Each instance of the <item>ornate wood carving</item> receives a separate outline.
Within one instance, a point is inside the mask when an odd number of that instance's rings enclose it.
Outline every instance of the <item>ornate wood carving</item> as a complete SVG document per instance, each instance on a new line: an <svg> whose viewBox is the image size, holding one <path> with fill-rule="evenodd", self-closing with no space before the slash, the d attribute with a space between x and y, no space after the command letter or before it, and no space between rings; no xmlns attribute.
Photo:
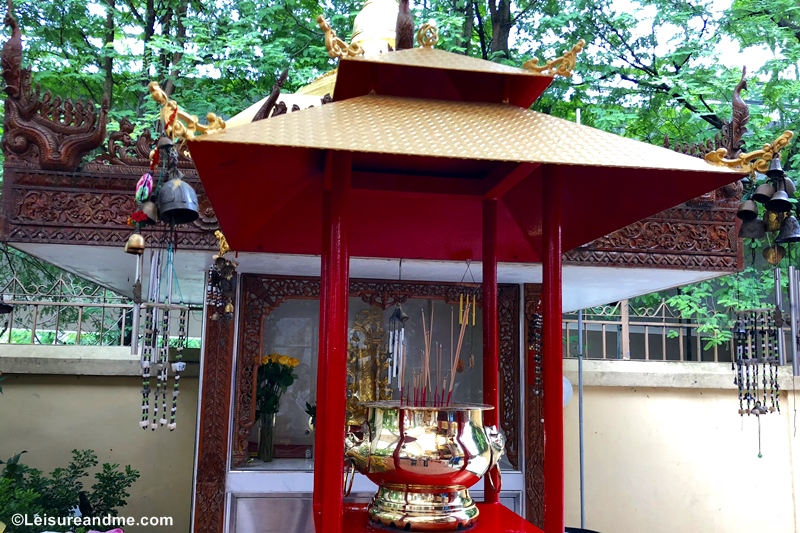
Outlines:
<svg viewBox="0 0 800 533"><path fill-rule="evenodd" d="M127 224L128 217L135 207L133 192L140 174L115 175L51 172L30 169L6 168L2 213L5 220L3 239L8 241L68 244L124 244L132 230ZM212 232L219 228L216 217L197 176L186 175L186 179L198 192L200 218L178 232L178 246L187 249L216 250L216 240ZM145 234L159 235L161 228L155 227L143 230Z"/></svg>
<svg viewBox="0 0 800 533"><path fill-rule="evenodd" d="M500 341L499 356L500 375L499 392L501 404L500 425L506 436L506 453L510 462L515 468L519 468L520 422L519 416L521 403L520 392L521 385L519 357L521 352L519 342L519 314L520 293L518 285L503 285L498 287L499 340Z"/></svg>
<svg viewBox="0 0 800 533"><path fill-rule="evenodd" d="M565 264L591 264L633 266L646 266L700 270L734 271L738 269L740 248L736 233L736 211L741 193L741 184L715 191L721 197L715 199L713 207L682 205L642 220L566 253L564 257Z"/></svg>
<svg viewBox="0 0 800 533"><path fill-rule="evenodd" d="M195 489L195 513L194 532L199 533L221 533L224 529L225 505L225 483L229 453L228 438L231 389L231 381L233 370L234 329L235 323L233 319L210 320L215 309L209 308L206 312L203 373L202 378L202 393L199 420L199 438L197 456L197 471Z"/></svg>
<svg viewBox="0 0 800 533"><path fill-rule="evenodd" d="M525 392L525 478L526 492L525 496L526 516L529 521L541 529L544 529L544 459L543 400L541 395L535 394L532 387L525 385ZM541 293L541 284L524 284L525 336L526 344L530 343L530 330L532 326L533 318ZM525 372L531 372L530 368L525 368Z"/></svg>
<svg viewBox="0 0 800 533"><path fill-rule="evenodd" d="M22 50L20 30L10 10L5 19L5 24L12 30L12 36L5 44L0 55L7 97L5 101L4 131L2 142L6 165L53 170L72 171L77 169L84 154L101 145L105 137L108 106L108 101L105 97L98 112L93 102L63 100L47 91L42 95L38 86L32 89L31 70L22 68Z"/></svg>
<svg viewBox="0 0 800 533"><path fill-rule="evenodd" d="M235 383L236 387L234 419L233 466L241 464L246 458L247 439L255 422L255 405L253 401L256 386L255 375L261 348L262 325L264 318L287 299L319 299L319 278L293 278L276 276L243 275L242 280L242 314ZM411 297L439 298L449 303L458 302L458 295L464 293L465 285L428 282L392 282L361 280L351 280L350 295L361 298L364 302L385 309L389 306L407 301ZM519 425L519 384L512 374L504 372L502 381L503 393L510 397L501 404L501 423L509 438L509 460L518 468L518 457L516 429ZM500 308L501 334L516 331L518 319L518 298L512 295L517 286L501 286ZM511 340L501 338L500 356L501 368L513 368L519 356L517 334ZM468 288L480 298L480 286L471 284Z"/></svg>

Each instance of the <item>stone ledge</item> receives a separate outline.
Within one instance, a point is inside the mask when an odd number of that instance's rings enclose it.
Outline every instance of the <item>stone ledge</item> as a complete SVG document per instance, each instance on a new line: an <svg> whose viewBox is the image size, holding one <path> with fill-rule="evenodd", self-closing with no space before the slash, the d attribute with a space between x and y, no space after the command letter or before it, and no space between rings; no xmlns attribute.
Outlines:
<svg viewBox="0 0 800 533"><path fill-rule="evenodd" d="M130 354L130 347L75 346L21 345L0 344L0 372L7 374L122 376L141 376L141 370L138 356ZM197 377L199 373L199 363L187 362L187 369L182 373L182 377Z"/></svg>
<svg viewBox="0 0 800 533"><path fill-rule="evenodd" d="M661 361L604 360L583 360L583 378L584 386L603 387L638 387L661 388L706 389L724 389L735 390L734 374L729 363ZM577 358L564 359L563 367L564 374L575 387L577 383ZM784 390L792 389L792 370L790 365L779 368L779 385ZM800 376L794 379L795 388L800 388Z"/></svg>

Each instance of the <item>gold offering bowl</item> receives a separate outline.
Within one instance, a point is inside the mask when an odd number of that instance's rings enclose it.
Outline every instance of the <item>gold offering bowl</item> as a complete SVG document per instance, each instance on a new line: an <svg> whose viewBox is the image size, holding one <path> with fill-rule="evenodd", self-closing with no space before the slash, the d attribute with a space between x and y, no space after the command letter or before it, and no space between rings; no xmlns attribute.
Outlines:
<svg viewBox="0 0 800 533"><path fill-rule="evenodd" d="M349 432L346 444L346 458L356 469L378 485L379 489L369 506L369 513L372 520L385 526L414 531L447 531L470 526L477 520L478 510L468 491L490 469L496 466L504 450L505 437L498 429L483 425L483 411L493 407L479 404L459 404L439 407L402 405L398 402L384 401L361 404L369 410L362 437Z"/></svg>

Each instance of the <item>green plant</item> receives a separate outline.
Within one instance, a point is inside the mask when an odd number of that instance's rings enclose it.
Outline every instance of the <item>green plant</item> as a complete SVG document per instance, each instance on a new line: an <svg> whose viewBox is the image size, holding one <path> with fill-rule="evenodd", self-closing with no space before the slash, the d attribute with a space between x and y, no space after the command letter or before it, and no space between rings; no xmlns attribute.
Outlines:
<svg viewBox="0 0 800 533"><path fill-rule="evenodd" d="M100 471L94 474L95 482L89 491L84 485L85 479L89 474L89 470L98 466L97 455L91 450L72 450L72 459L67 466L54 469L48 477L38 470L20 463L20 458L24 451L17 454L6 462L0 475L0 521L10 524L12 515L18 513L30 516L37 514L58 517L72 516L74 508L80 505L83 514L96 516L117 515L118 508L125 506L129 488L139 477L139 472L127 466L121 471L118 464L103 463ZM14 533L38 533L42 527L22 526L14 529ZM84 528L78 528L76 533L81 533Z"/></svg>

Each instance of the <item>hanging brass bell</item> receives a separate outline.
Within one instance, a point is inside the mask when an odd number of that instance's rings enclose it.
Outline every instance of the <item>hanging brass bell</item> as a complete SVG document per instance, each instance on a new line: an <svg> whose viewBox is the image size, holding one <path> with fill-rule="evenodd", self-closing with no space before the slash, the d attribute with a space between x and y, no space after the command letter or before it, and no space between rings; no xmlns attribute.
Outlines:
<svg viewBox="0 0 800 533"><path fill-rule="evenodd" d="M162 185L158 195L158 209L161 219L171 225L186 224L195 221L199 216L199 206L196 193L190 185L182 180L179 175L171 179Z"/></svg>
<svg viewBox="0 0 800 533"><path fill-rule="evenodd" d="M129 254L136 255L142 255L145 249L145 239L141 234L137 233L133 233L128 239L124 247L124 251Z"/></svg>
<svg viewBox="0 0 800 533"><path fill-rule="evenodd" d="M782 178L786 175L782 167L780 154L776 154L770 162L769 168L766 173L767 177L771 179Z"/></svg>
<svg viewBox="0 0 800 533"><path fill-rule="evenodd" d="M770 246L764 248L762 254L769 264L773 266L777 265L785 256L786 252L785 248L777 244Z"/></svg>
<svg viewBox="0 0 800 533"><path fill-rule="evenodd" d="M166 149L173 147L174 143L173 142L169 137L163 136L161 137L160 137L157 143L157 147L159 150Z"/></svg>
<svg viewBox="0 0 800 533"><path fill-rule="evenodd" d="M737 212L737 217L744 221L751 220L757 218L758 212L758 208L756 203L752 200L746 200L740 204L739 208Z"/></svg>
<svg viewBox="0 0 800 533"><path fill-rule="evenodd" d="M766 227L766 231L771 232L780 231L782 221L787 217L787 213L777 213L767 210L764 216L764 220Z"/></svg>
<svg viewBox="0 0 800 533"><path fill-rule="evenodd" d="M796 190L796 188L795 184L792 180L791 178L786 177L784 180L783 187L786 192L791 196L795 194Z"/></svg>
<svg viewBox="0 0 800 533"><path fill-rule="evenodd" d="M742 222L738 235L739 238L759 239L762 238L766 235L766 225L764 221L758 218L757 218Z"/></svg>
<svg viewBox="0 0 800 533"><path fill-rule="evenodd" d="M790 211L792 207L792 204L789 200L789 196L785 190L778 190L765 205L768 210L779 213Z"/></svg>
<svg viewBox="0 0 800 533"><path fill-rule="evenodd" d="M791 215L784 219L781 224L780 232L774 241L777 243L791 243L800 241L800 223L794 215Z"/></svg>
<svg viewBox="0 0 800 533"><path fill-rule="evenodd" d="M754 192L751 199L757 202L763 204L767 202L772 198L776 191L774 186L770 183L764 183L759 185L755 192Z"/></svg>
<svg viewBox="0 0 800 533"><path fill-rule="evenodd" d="M147 217L146 224L156 224L159 222L158 213L158 209L154 201L148 200L143 202L141 206L141 210Z"/></svg>

